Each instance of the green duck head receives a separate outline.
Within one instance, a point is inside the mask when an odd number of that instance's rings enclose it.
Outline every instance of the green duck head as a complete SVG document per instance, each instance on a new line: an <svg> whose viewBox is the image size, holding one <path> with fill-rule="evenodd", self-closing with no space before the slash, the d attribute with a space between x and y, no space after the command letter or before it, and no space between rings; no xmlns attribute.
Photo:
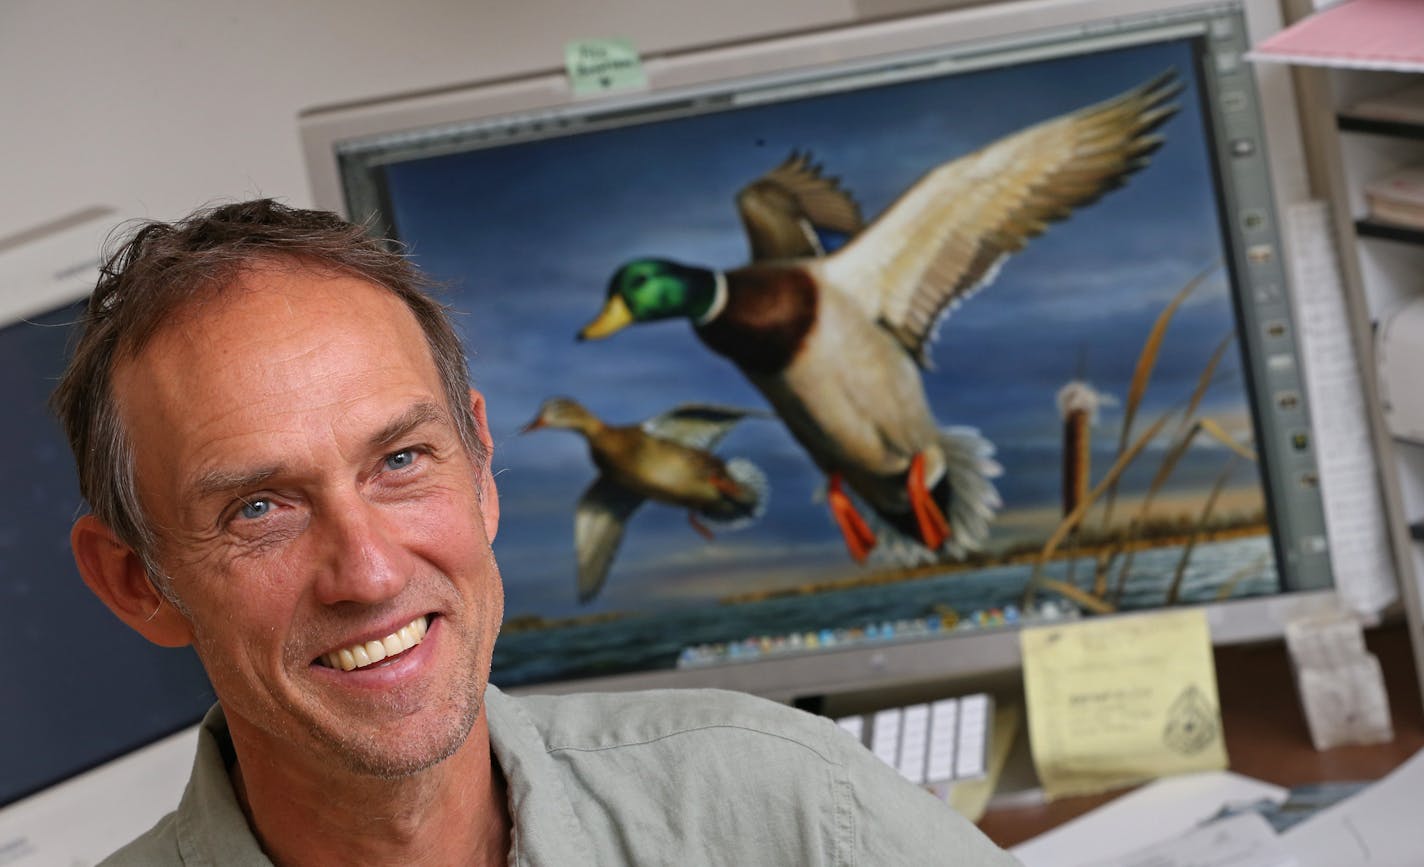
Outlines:
<svg viewBox="0 0 1424 867"><path fill-rule="evenodd" d="M578 333L579 340L605 338L630 324L679 317L699 319L711 309L716 299L718 279L716 272L703 268L688 266L662 259L645 258L631 261L619 268L610 281L605 305L601 313Z"/></svg>

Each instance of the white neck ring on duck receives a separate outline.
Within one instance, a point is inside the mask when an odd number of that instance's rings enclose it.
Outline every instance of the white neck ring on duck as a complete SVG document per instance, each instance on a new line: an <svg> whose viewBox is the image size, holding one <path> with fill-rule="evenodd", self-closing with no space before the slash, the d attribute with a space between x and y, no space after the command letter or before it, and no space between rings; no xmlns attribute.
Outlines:
<svg viewBox="0 0 1424 867"><path fill-rule="evenodd" d="M719 270L713 272L715 281L714 296L711 304L705 313L694 322L698 326L703 326L715 320L724 309L727 303L728 295L727 279L724 273Z"/></svg>

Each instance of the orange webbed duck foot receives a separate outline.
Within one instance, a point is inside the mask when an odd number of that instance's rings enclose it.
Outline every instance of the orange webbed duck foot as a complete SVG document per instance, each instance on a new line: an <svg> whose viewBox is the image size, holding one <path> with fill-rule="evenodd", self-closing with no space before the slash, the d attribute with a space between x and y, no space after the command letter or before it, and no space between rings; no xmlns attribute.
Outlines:
<svg viewBox="0 0 1424 867"><path fill-rule="evenodd" d="M688 511L687 516L689 524L694 530L708 542L715 541L715 537L711 530L699 520L696 514Z"/></svg>
<svg viewBox="0 0 1424 867"><path fill-rule="evenodd" d="M863 518L859 515L849 497L842 489L839 476L832 476L829 481L827 493L828 502L832 515L844 538L851 557L858 563L863 563L871 550L875 547L877 541L875 535Z"/></svg>
<svg viewBox="0 0 1424 867"><path fill-rule="evenodd" d="M931 551L938 551L951 536L951 528L940 506L936 503L925 482L924 461L924 453L920 452L913 457L907 477L907 490L922 542Z"/></svg>

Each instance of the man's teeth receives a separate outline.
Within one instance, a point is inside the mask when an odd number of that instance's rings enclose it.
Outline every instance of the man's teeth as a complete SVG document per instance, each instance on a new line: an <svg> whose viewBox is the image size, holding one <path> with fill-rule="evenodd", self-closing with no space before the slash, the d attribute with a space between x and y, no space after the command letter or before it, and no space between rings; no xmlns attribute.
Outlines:
<svg viewBox="0 0 1424 867"><path fill-rule="evenodd" d="M352 645L323 655L321 659L328 666L345 671L349 671L371 665L409 649L422 641L428 629L427 616L421 616L385 638Z"/></svg>

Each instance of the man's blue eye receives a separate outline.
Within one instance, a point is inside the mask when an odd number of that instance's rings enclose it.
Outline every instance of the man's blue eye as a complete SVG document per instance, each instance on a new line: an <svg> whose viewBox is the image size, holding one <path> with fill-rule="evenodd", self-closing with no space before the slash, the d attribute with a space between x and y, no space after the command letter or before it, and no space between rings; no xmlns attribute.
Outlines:
<svg viewBox="0 0 1424 867"><path fill-rule="evenodd" d="M392 454L386 457L385 464L388 469L397 470L409 467L415 461L415 451L407 449Z"/></svg>
<svg viewBox="0 0 1424 867"><path fill-rule="evenodd" d="M242 518L251 520L259 518L267 514L271 510L271 500L261 499L245 502L239 513Z"/></svg>

